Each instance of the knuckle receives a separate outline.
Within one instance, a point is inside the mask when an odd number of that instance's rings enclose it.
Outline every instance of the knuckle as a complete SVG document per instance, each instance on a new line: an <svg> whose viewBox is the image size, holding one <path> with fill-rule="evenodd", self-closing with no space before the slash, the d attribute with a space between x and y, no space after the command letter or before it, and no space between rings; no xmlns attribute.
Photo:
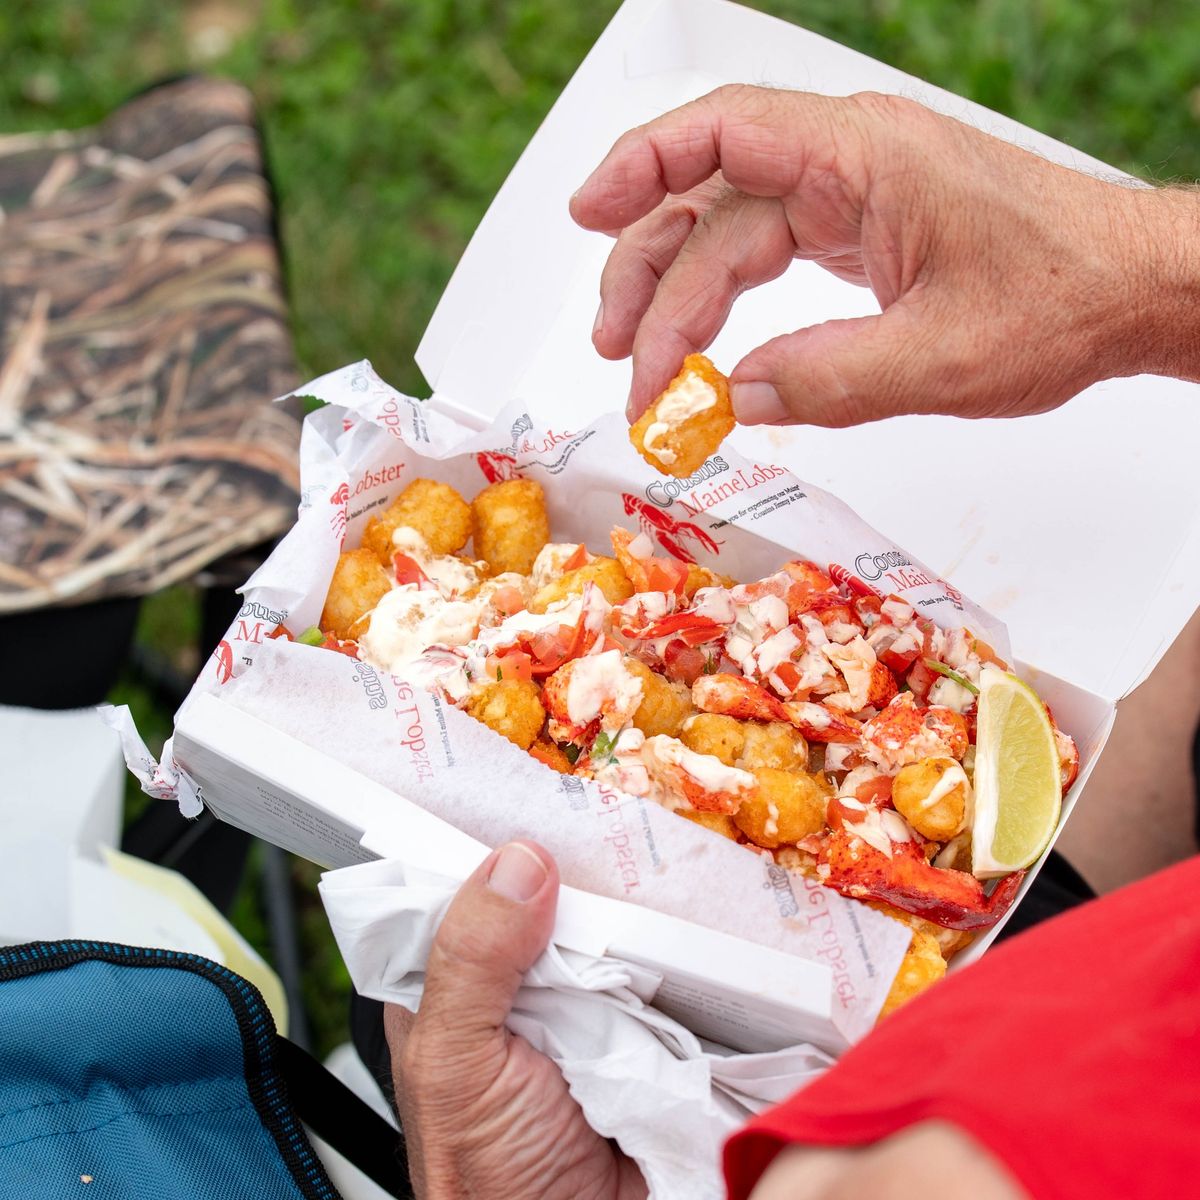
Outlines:
<svg viewBox="0 0 1200 1200"><path fill-rule="evenodd" d="M854 95L850 98L862 112L869 117L904 123L917 118L918 114L929 111L920 104L906 97L890 93L866 91Z"/></svg>

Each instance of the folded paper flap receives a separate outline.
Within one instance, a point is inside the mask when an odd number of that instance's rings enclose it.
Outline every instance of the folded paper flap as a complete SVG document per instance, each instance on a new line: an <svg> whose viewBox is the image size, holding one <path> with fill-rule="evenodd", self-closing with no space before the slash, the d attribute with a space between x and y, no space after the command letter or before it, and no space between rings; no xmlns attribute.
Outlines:
<svg viewBox="0 0 1200 1200"><path fill-rule="evenodd" d="M1104 382L1059 411L1014 422L905 417L851 430L738 431L731 443L749 457L763 456L837 494L1004 620L1023 656L1107 699L1120 699L1151 670L1200 602L1200 478L1190 458L1200 439L1200 386L1151 377ZM629 364L600 360L590 343L600 273L611 242L572 225L567 201L621 133L726 81L775 84L832 94L869 90L903 94L1075 169L1127 180L1113 168L1011 120L783 21L718 0L628 0L580 67L496 196L441 298L416 355L440 407L479 428L514 396L577 427L624 405ZM797 262L779 279L741 297L709 353L726 370L768 337L834 318L863 316L879 311L870 292L837 279L811 262ZM1081 530L1104 530L1102 542L1079 534Z"/></svg>

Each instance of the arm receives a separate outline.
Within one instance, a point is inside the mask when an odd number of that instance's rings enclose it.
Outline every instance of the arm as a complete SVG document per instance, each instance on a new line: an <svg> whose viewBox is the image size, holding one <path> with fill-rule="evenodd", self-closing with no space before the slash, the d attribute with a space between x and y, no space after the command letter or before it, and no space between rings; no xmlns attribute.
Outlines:
<svg viewBox="0 0 1200 1200"><path fill-rule="evenodd" d="M930 1121L918 1124L876 1144L860 1149L831 1149L793 1146L778 1155L752 1192L749 1200L853 1200L862 1196L878 1200L959 1200L966 1195L975 1200L1022 1200L1027 1195L992 1156L971 1137L951 1124Z"/></svg>
<svg viewBox="0 0 1200 1200"><path fill-rule="evenodd" d="M842 98L730 85L623 135L571 202L578 223L618 236L602 279L594 344L606 358L634 357L629 413L635 418L670 379L685 354L705 348L720 330L738 293L779 276L795 257L813 259L840 277L871 288L883 309L878 317L832 321L773 339L746 356L731 373L735 409L742 423L850 424L900 413L937 412L971 417L1017 415L1051 409L1099 379L1148 372L1200 379L1200 330L1192 317L1200 290L1200 192L1120 185L1071 171L900 97L868 94Z"/></svg>

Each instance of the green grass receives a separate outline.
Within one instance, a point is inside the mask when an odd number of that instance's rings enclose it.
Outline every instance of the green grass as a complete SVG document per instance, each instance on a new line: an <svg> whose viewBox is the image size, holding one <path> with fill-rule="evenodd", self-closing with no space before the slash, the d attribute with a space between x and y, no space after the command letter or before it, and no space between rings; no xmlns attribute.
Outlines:
<svg viewBox="0 0 1200 1200"><path fill-rule="evenodd" d="M300 371L309 377L365 355L389 381L418 395L425 390L411 356L450 271L498 185L617 4L535 0L205 0L201 3L125 0L8 0L1 7L0 131L80 126L94 122L136 90L174 73L202 69L232 75L254 89L278 194ZM1162 181L1200 176L1200 5L1191 0L772 0L756 5L1028 123L1119 167ZM306 989L319 1051L343 1039L347 979L313 896L314 870L300 863L294 869L308 969ZM188 667L196 614L194 592L175 588L147 605L138 636ZM119 690L155 743L168 733L170 719L128 680ZM236 918L257 945L266 937L253 887L238 902Z"/></svg>

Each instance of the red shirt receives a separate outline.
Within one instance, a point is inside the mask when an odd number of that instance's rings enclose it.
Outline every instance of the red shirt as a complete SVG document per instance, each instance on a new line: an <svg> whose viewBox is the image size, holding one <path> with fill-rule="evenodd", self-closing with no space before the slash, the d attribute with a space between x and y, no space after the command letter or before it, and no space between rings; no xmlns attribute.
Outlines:
<svg viewBox="0 0 1200 1200"><path fill-rule="evenodd" d="M1075 910L990 951L983 959L892 1015L825 1075L783 1104L757 1117L730 1139L725 1148L725 1172L731 1200L744 1200L770 1162L785 1145L854 1146L873 1142L917 1122L935 1117L953 1122L991 1150L1026 1190L1041 1200L1095 1200L1102 1197L1178 1197L1200 1191L1200 858L1193 859Z"/></svg>

